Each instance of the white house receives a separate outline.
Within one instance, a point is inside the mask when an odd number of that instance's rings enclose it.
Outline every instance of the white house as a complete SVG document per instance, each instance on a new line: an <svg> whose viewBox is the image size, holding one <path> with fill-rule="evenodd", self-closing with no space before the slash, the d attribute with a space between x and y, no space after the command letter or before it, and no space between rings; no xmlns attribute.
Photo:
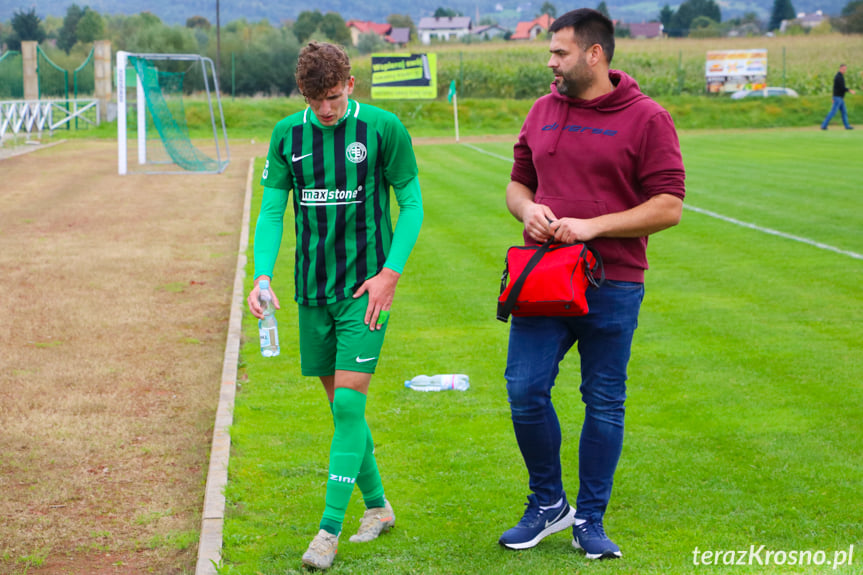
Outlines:
<svg viewBox="0 0 863 575"><path fill-rule="evenodd" d="M828 18L818 9L816 12L808 14L804 13L798 13L796 18L792 20L783 20L780 25L780 32L786 32L787 28L798 23L803 28L811 29L819 25Z"/></svg>
<svg viewBox="0 0 863 575"><path fill-rule="evenodd" d="M442 18L426 17L422 17L417 27L417 31L422 43L426 45L430 44L432 39L436 39L445 41L453 39L459 39L471 33L471 19L468 17L446 17Z"/></svg>

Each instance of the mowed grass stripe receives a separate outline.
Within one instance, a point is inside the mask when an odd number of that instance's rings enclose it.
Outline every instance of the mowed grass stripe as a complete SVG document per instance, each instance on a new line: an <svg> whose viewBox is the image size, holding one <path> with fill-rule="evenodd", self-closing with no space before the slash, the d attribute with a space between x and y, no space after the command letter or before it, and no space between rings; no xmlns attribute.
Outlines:
<svg viewBox="0 0 863 575"><path fill-rule="evenodd" d="M693 205L718 212L723 215L859 253L863 250L863 239L858 232L863 201L857 192L863 173L863 165L853 159L863 153L863 139L848 140L841 146L823 142L824 134L817 132L785 132L779 131L748 136L743 142L738 141L737 157L733 156L734 136L683 134L682 144L687 164L698 168L688 170L687 184L688 200Z"/></svg>
<svg viewBox="0 0 863 575"><path fill-rule="evenodd" d="M706 209L727 217L832 246L840 250L863 253L863 235L859 234L863 197L858 191L863 180L863 163L857 160L863 153L863 138L842 134L828 140L822 132L774 130L746 133L704 133L690 132L681 134L681 147L687 171L687 205ZM512 146L500 144L465 145L480 149L511 163Z"/></svg>
<svg viewBox="0 0 863 575"><path fill-rule="evenodd" d="M569 533L553 536L531 551L506 553L495 544L500 532L518 520L527 490L526 477L513 437L503 381L508 328L492 318L505 247L520 242L521 226L507 214L503 198L510 167L500 160L454 145L417 147L426 217L419 241L399 285L381 365L373 381L368 414L388 495L397 510L396 530L368 546L343 543L332 573L573 573L587 569L603 573L660 574L692 572L692 548L742 549L764 544L773 549L842 549L863 537L853 503L863 497L859 482L863 435L859 384L861 337L860 262L688 211L680 226L651 238L647 292L630 368L626 443L606 526L624 550L624 561L592 565L571 549ZM299 558L315 531L322 510L331 419L318 383L299 376L294 304L290 302L291 238L287 236L276 274L283 305L279 316L283 355L273 362L258 355L254 322L247 316L243 366L248 379L237 399L223 573L300 572ZM554 396L563 421L565 480L571 498L576 494L577 444L581 419L577 353L564 360ZM421 394L402 388L402 380L417 373L464 371L471 376L472 389L464 393ZM351 534L363 510L358 495L349 508L345 532ZM760 566L758 573L800 573L800 566ZM511 144L481 145L501 155L511 154ZM739 567L712 566L711 573L738 573ZM694 155L687 168L696 178L702 168ZM788 188L779 173L774 188Z"/></svg>
<svg viewBox="0 0 863 575"><path fill-rule="evenodd" d="M655 508L698 508L698 519L683 513L674 518L674 525L700 537L689 536L693 545L709 541L717 548L739 547L745 541L780 541L785 548L818 548L818 544L845 545L860 537L860 529L846 530L853 520L843 502L861 497L861 489L850 478L859 472L859 462L853 454L860 453L860 398L848 399L858 385L860 336L853 326L861 320L859 290L853 289L853 272L815 285L797 279L815 264L814 276L842 264L842 256L784 259L773 257L783 240L769 237L758 247L744 245L745 230L733 229L721 237L722 222L706 220L686 224L651 240L655 270L649 273L647 297L631 366L631 384L642 372L651 389L632 390L629 402L629 450L654 452L645 461L636 489L662 484ZM716 528L731 517L739 532ZM831 510L817 519L810 514L820 508ZM795 525L813 538L807 544Z"/></svg>

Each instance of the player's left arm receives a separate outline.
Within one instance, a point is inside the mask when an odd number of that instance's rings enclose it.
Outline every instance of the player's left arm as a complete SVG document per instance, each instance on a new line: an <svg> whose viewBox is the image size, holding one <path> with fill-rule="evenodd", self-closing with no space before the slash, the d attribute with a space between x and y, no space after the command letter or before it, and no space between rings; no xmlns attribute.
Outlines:
<svg viewBox="0 0 863 575"><path fill-rule="evenodd" d="M422 197L417 175L418 171L416 160L409 134L404 126L395 115L387 114L380 124L382 137L381 148L385 181L392 183L396 198L400 211L391 246L382 270L378 274L364 282L354 295L355 298L369 292L369 301L365 317L365 322L371 330L380 329L385 322L392 304L397 283L419 234L423 218Z"/></svg>
<svg viewBox="0 0 863 575"><path fill-rule="evenodd" d="M380 315L384 311L388 312L391 307L397 283L418 237L423 219L423 213L421 193L418 177L416 176L401 186L394 186L395 195L400 211L393 237L391 248L383 268L380 273L365 281L355 293L353 297L357 298L365 293L369 292L369 301L364 322L373 330L383 327L387 314Z"/></svg>

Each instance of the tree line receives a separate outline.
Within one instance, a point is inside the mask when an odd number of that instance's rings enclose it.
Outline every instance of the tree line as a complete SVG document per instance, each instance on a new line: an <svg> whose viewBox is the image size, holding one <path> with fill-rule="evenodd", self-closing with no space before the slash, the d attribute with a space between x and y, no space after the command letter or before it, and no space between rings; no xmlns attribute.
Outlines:
<svg viewBox="0 0 863 575"><path fill-rule="evenodd" d="M357 48L352 47L351 33L341 15L334 12L306 11L300 13L296 21L274 26L266 20L251 22L244 19L232 21L218 30L209 20L201 16L190 17L184 26L164 24L155 14L144 12L134 15L103 15L89 7L71 4L63 18L40 18L34 9L16 11L9 23L0 23L0 49L20 51L21 41L37 41L51 60L73 68L87 56L94 40L109 40L114 51L123 50L134 53L195 53L208 57L219 64L219 79L222 87L239 95L276 94L291 94L296 88L294 70L300 47L311 40L329 41L345 45L352 51L366 53L389 49L389 45L377 36L370 38L361 37ZM390 17L391 25L415 28L409 16L395 14Z"/></svg>

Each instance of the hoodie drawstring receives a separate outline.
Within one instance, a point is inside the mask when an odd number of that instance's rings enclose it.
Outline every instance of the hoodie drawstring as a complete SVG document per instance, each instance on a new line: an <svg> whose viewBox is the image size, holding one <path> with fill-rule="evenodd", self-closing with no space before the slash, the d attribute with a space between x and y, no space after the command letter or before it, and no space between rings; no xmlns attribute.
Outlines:
<svg viewBox="0 0 863 575"><path fill-rule="evenodd" d="M567 125L570 108L566 103L562 103L564 110L564 116L559 131L557 129L556 132L557 132L555 137L553 143L549 149L549 155L554 155L558 146L560 140L565 129Z"/></svg>

